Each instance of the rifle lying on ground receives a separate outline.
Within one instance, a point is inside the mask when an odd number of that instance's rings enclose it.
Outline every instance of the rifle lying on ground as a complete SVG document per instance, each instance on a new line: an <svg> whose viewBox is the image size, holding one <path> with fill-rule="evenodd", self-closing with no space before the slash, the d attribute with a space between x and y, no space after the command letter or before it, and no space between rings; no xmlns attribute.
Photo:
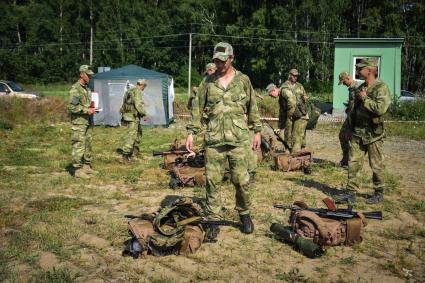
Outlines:
<svg viewBox="0 0 425 283"><path fill-rule="evenodd" d="M296 205L289 205L275 204L274 207L280 209L284 210L289 209L293 211L300 210L307 210L313 212L319 216L322 217L336 219L351 219L357 217L362 217L370 219L382 220L382 211L364 212L360 213L353 211L351 206L345 209L335 209L335 210L319 208L303 208Z"/></svg>
<svg viewBox="0 0 425 283"><path fill-rule="evenodd" d="M177 155L182 155L190 153L190 151L186 150L174 150L172 151L167 151L161 152L155 151L153 152L153 156L162 156L174 154Z"/></svg>
<svg viewBox="0 0 425 283"><path fill-rule="evenodd" d="M196 216L194 217L188 218L173 224L174 225L178 227L180 226L189 225L187 224L195 225L216 226L227 226L238 227L241 225L238 223L233 221L227 220L207 220L200 216ZM154 218L154 216L150 214L143 214L139 216L133 215L124 215L125 218L134 219L138 219L147 220L152 222Z"/></svg>

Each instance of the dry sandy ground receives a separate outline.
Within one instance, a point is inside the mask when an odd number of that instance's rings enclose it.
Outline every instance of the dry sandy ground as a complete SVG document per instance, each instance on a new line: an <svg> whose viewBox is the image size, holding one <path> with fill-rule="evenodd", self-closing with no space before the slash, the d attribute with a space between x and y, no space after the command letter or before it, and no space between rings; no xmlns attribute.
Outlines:
<svg viewBox="0 0 425 283"><path fill-rule="evenodd" d="M314 151L316 159L327 166L319 167L312 175L306 176L299 172L293 173L272 172L266 164L258 169L257 189L253 193L253 216L256 227L254 234L246 235L231 227L223 227L216 243L203 245L197 254L186 256L149 257L135 260L121 256L121 243L126 240L125 231L117 231L115 237L102 237L102 231L89 230L76 238L73 247L74 253L70 259L63 261L56 254L42 253L37 262L44 271L63 266L80 274L76 282L281 282L425 282L424 251L425 244L423 211L415 215L410 214L403 205L407 198L424 201L425 171L425 141L413 141L394 137L386 139L385 146L387 169L399 182L399 187L387 196L385 204L369 207L361 201L357 209L365 211L383 209L385 217L383 221L371 221L365 231L365 241L356 247L331 247L323 258L309 259L301 255L289 246L274 239L268 231L272 221L286 222L288 214L272 208L273 203L304 200L313 206L321 205L320 200L336 187L344 183L346 171L331 164L340 160L340 151L337 138L337 126L328 126L308 133L308 144ZM166 173L158 168L147 169L141 176L136 186L111 184L94 189L103 191L105 195L119 193L130 197L110 201L107 209L93 205L85 207L85 225L89 225L107 214L111 222L118 223L115 227L125 228L124 214L154 211L165 200L181 196L203 196L202 188L186 188L174 191L168 190L151 190L150 174L163 174L163 186L167 184ZM225 206L231 209L234 204L232 186L226 185L222 195ZM22 264L17 267L23 274L28 271L29 266ZM237 215L230 209L229 217L237 220ZM422 235L414 234L417 229L422 229ZM405 231L414 236L403 238ZM371 192L367 187L361 192ZM366 170L369 177L371 170Z"/></svg>

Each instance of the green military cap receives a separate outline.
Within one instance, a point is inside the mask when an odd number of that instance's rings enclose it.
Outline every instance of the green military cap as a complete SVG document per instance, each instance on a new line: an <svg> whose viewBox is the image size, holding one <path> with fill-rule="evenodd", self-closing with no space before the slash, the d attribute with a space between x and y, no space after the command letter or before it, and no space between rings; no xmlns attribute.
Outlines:
<svg viewBox="0 0 425 283"><path fill-rule="evenodd" d="M220 42L214 47L213 59L218 59L221 61L226 61L230 55L233 55L233 49L231 45L229 43L225 42Z"/></svg>
<svg viewBox="0 0 425 283"><path fill-rule="evenodd" d="M207 71L211 69L215 69L217 68L215 64L213 63L208 63L207 65L206 63L205 69L205 73L207 73Z"/></svg>
<svg viewBox="0 0 425 283"><path fill-rule="evenodd" d="M138 85L147 85L147 83L146 79L138 79L137 82Z"/></svg>
<svg viewBox="0 0 425 283"><path fill-rule="evenodd" d="M268 94L272 89L273 89L277 87L274 83L271 83L267 85L266 90Z"/></svg>
<svg viewBox="0 0 425 283"><path fill-rule="evenodd" d="M297 69L291 69L289 72L289 74L296 76L300 75L299 74Z"/></svg>
<svg viewBox="0 0 425 283"><path fill-rule="evenodd" d="M89 75L93 75L94 73L90 68L92 67L88 65L81 65L79 69L79 72L84 72Z"/></svg>
<svg viewBox="0 0 425 283"><path fill-rule="evenodd" d="M366 67L377 67L378 65L378 63L376 59L374 58L362 58L359 63L356 64L356 68L360 68L359 69Z"/></svg>
<svg viewBox="0 0 425 283"><path fill-rule="evenodd" d="M339 81L338 85L341 85L342 84L342 80L343 80L349 76L349 73L346 71L342 71L339 75Z"/></svg>

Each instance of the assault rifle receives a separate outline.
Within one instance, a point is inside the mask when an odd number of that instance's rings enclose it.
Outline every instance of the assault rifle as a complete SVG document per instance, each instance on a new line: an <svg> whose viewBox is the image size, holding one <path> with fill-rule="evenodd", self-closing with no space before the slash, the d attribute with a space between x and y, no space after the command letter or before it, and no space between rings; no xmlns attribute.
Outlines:
<svg viewBox="0 0 425 283"><path fill-rule="evenodd" d="M182 155L190 153L190 151L186 150L173 150L171 151L167 151L161 152L155 151L153 152L153 156L162 156L174 154L177 155Z"/></svg>
<svg viewBox="0 0 425 283"><path fill-rule="evenodd" d="M185 219L173 224L177 227L182 226L189 225L187 224L195 225L216 226L227 226L238 227L241 225L238 223L233 221L227 220L212 220L204 219L203 217L199 216L196 216ZM134 219L140 219L149 221L153 222L154 216L150 214L143 214L139 216L133 215L124 215L125 218Z"/></svg>
<svg viewBox="0 0 425 283"><path fill-rule="evenodd" d="M267 120L264 120L264 121L272 130L278 141L279 141L284 145L287 150L289 147L286 141L284 141L281 137L271 125Z"/></svg>
<svg viewBox="0 0 425 283"><path fill-rule="evenodd" d="M362 217L370 219L382 220L382 211L364 212L360 213L353 211L351 206L345 209L337 209L333 210L320 208L303 208L296 205L289 205L275 204L274 207L280 209L284 210L289 209L293 211L305 210L313 212L319 216L322 217L336 219L351 219L357 217Z"/></svg>

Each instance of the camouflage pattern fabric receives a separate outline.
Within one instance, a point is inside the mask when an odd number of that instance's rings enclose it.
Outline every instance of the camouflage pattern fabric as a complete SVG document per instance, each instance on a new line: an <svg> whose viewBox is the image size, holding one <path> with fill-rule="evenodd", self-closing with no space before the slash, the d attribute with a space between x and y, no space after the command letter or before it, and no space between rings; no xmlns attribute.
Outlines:
<svg viewBox="0 0 425 283"><path fill-rule="evenodd" d="M250 132L249 139L248 138L249 143L247 143L246 150L246 155L247 160L248 172L250 175L255 175L256 173L258 157L256 151L252 149L252 142L254 138L254 134L251 130Z"/></svg>
<svg viewBox="0 0 425 283"><path fill-rule="evenodd" d="M143 92L136 87L135 87L128 90L124 95L123 100L123 104L120 110L122 114L122 118L123 122L127 125L127 134L124 138L124 144L122 147L123 154L130 155L136 150L138 152L140 151L139 146L142 136L142 127L140 123L140 118L146 115L145 114L143 99Z"/></svg>
<svg viewBox="0 0 425 283"><path fill-rule="evenodd" d="M206 130L204 141L205 145L206 169L207 180L206 187L206 207L211 219L220 218L220 208L222 204L218 197L218 189L223 177L227 161L229 165L231 180L236 190L236 208L240 214L248 214L250 204L247 191L249 178L246 156L247 145L251 143L249 135L249 128L256 133L261 132L261 124L254 90L248 77L235 69L235 76L226 88L220 85L218 74L208 75L200 85L191 113L192 119L187 126L188 133L199 133L203 125Z"/></svg>
<svg viewBox="0 0 425 283"><path fill-rule="evenodd" d="M122 114L122 120L125 121L135 121L146 115L144 108L143 97L143 92L136 87L129 89L124 95L123 100L123 104L120 110Z"/></svg>
<svg viewBox="0 0 425 283"><path fill-rule="evenodd" d="M293 141L291 151L291 153L295 153L301 151L301 147L302 148L306 147L306 125L307 127L308 120L302 119L296 119L293 123L292 136L293 134Z"/></svg>
<svg viewBox="0 0 425 283"><path fill-rule="evenodd" d="M353 82L348 88L349 95L348 96L347 108L346 109L347 117L342 125L342 126L339 133L339 139L343 155L342 159L348 161L349 147L349 143L348 136L351 131L350 129L349 122L349 117L352 110L353 110L356 93L358 88L359 84L357 81L353 80Z"/></svg>
<svg viewBox="0 0 425 283"><path fill-rule="evenodd" d="M230 169L231 180L236 190L235 199L236 197L236 204L235 209L241 214L249 214L250 205L249 188L249 175L247 170L246 151L246 147L240 146L222 145L224 146L212 147L207 147L205 151L207 183L206 184L206 211L210 219L221 219L224 217L221 213L223 206L223 201L221 200L219 191L222 185L222 181L225 170L224 164L228 161Z"/></svg>
<svg viewBox="0 0 425 283"><path fill-rule="evenodd" d="M383 176L384 168L383 143L383 139L385 135L384 126L384 120L382 116L386 113L391 102L389 91L387 86L382 80L376 79L373 84L369 86L364 82L358 89L367 88L365 99L356 98L353 110L350 114L351 119L349 121L351 130L353 134L353 138L350 144L349 158L348 181L347 189L356 190L358 187L357 179L363 166L363 160L366 154L369 156L369 163L373 172L373 181L375 190L384 190Z"/></svg>
<svg viewBox="0 0 425 283"><path fill-rule="evenodd" d="M131 121L125 122L127 125L127 134L124 138L124 144L122 148L123 153L129 155L130 155L135 151L140 152L140 150L139 146L141 141L142 135L142 126L140 123L140 118L139 118L134 121Z"/></svg>
<svg viewBox="0 0 425 283"><path fill-rule="evenodd" d="M92 141L93 123L93 116L88 114L91 101L91 92L88 87L80 84L80 82L76 82L71 88L69 92L69 98L68 109L71 115L71 129L72 151L72 164L74 168L80 168L85 164L91 165L92 146L91 145Z"/></svg>

